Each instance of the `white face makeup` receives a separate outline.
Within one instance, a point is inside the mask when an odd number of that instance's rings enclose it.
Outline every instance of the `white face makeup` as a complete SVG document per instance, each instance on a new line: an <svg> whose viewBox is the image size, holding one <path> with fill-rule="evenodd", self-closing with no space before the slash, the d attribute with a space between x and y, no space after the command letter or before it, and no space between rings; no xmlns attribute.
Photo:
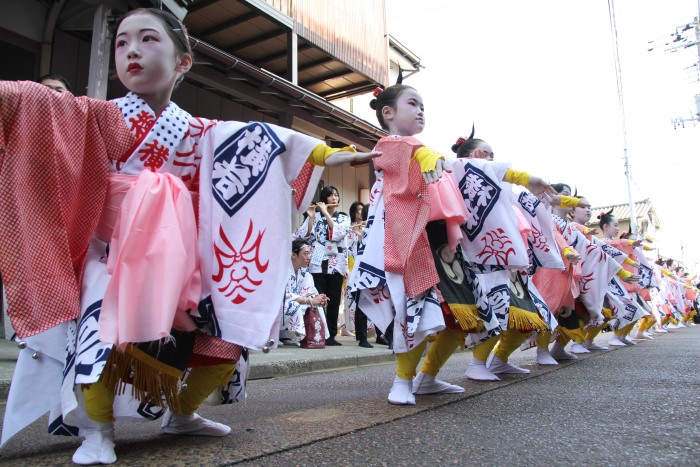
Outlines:
<svg viewBox="0 0 700 467"><path fill-rule="evenodd" d="M130 16L124 19L120 25L115 40L115 64L120 81L131 91L137 94L153 107L154 103L167 104L178 77L189 69L190 60L183 64L183 57L190 57L178 52L172 40L166 31L164 23L159 19L149 14L144 13Z"/></svg>
<svg viewBox="0 0 700 467"><path fill-rule="evenodd" d="M408 88L401 93L394 108L387 106L382 109L382 114L391 134L402 136L412 136L421 133L425 126L424 106L421 95L414 89Z"/></svg>

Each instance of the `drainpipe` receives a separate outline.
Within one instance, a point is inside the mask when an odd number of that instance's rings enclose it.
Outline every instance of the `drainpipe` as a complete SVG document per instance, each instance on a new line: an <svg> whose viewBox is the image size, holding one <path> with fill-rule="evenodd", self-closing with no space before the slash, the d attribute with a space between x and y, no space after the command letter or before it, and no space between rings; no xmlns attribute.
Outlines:
<svg viewBox="0 0 700 467"><path fill-rule="evenodd" d="M47 15L46 20L41 47L40 64L40 71L39 75L42 76L51 72L51 64L53 40L56 24L61 11L67 0L60 0L53 4Z"/></svg>

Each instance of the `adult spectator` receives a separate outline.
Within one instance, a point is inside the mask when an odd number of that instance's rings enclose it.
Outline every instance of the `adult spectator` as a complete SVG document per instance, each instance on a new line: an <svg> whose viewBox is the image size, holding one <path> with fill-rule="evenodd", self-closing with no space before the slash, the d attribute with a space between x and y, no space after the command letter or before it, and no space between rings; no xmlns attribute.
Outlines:
<svg viewBox="0 0 700 467"><path fill-rule="evenodd" d="M72 93L71 88L67 80L60 75L52 74L48 74L42 76L38 81L39 83L44 85L55 91L60 93L67 92Z"/></svg>
<svg viewBox="0 0 700 467"><path fill-rule="evenodd" d="M347 270L346 239L350 226L350 219L348 215L338 210L340 200L338 190L333 186L328 185L321 190L319 201L305 212L307 217L296 231L296 237L313 242L309 269L313 276L315 285L319 292L325 294L328 298L328 304L326 308L326 320L328 325L329 337L326 341L326 346L336 346L343 345L335 340L338 329L338 313L341 299L343 279Z"/></svg>
<svg viewBox="0 0 700 467"><path fill-rule="evenodd" d="M307 269L311 255L311 248L305 241L297 239L292 242L291 268L290 275L286 288L284 306L282 313L280 332L280 339L283 344L296 345L305 337L306 332L304 318L305 311L311 307L324 307L327 302L327 297L323 294L318 294L312 276ZM320 317L323 321L323 313ZM326 334L323 339L327 338Z"/></svg>

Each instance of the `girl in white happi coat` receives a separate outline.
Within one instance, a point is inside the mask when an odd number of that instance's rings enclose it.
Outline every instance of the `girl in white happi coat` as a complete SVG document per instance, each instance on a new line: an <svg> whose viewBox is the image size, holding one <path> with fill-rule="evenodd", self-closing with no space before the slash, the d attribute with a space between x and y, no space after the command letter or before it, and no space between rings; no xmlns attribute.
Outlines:
<svg viewBox="0 0 700 467"><path fill-rule="evenodd" d="M500 373L524 374L530 371L508 363L509 356L523 343L532 332L549 330L553 325L553 317L528 276L530 265L534 263L550 267L559 267L560 262L553 252L558 251L552 243L553 235L551 227L541 221L548 216L540 199L532 194L553 194L552 188L540 178L510 168L510 164L495 162L493 150L487 142L473 137L474 128L469 138L459 138L452 148L458 158L452 165L454 175L459 181L470 216L464 227L466 234L461 245L469 267L475 271L486 291L490 305L497 320L497 329L478 332L469 332L466 343L472 348L473 356L466 373L467 378L484 381L498 380ZM514 193L515 184L529 189ZM486 365L491 354L491 361ZM490 192L491 196L483 196Z"/></svg>
<svg viewBox="0 0 700 467"><path fill-rule="evenodd" d="M269 304L270 296L282 297L287 278L288 250L278 246L286 242L291 227L290 204L298 209L308 204L320 172L311 165L336 165L377 155L346 150L334 151L313 138L263 123L216 122L192 117L170 101L173 89L193 64L186 29L173 15L154 9L134 10L119 21L114 45L118 77L132 93L103 106L102 113L122 113L123 123L88 121L86 135L71 135L71 139L88 136L99 143L96 132L115 138L100 144L129 148L110 161L109 194L88 251L84 271L80 270L80 258L72 258L80 288L80 322L62 319L43 332L25 332L26 352L21 352L8 401L3 432L3 442L51 408L50 431L57 434L77 434L76 424L86 439L72 459L79 464L114 463L113 420L121 415L153 420L163 414L161 391L171 409L162 423L165 433L222 436L231 432L228 426L197 417L195 409L216 387L229 382L246 347L263 348L279 318L279 309ZM91 100L64 95L34 108L34 112L51 111L52 107L76 109L76 115ZM154 354L163 350L176 339L178 364L166 367L136 344L154 342ZM242 397L243 370L223 392L228 399ZM16 320L48 311L21 303L14 304ZM71 229L91 230L92 219L63 217ZM190 189L200 181L199 236ZM109 388L131 384L138 399L116 396ZM250 206L277 195L279 201L263 212ZM42 378L44 396L32 397L37 375ZM178 381L183 366L195 366L181 387ZM98 146L82 148L85 154L108 154ZM71 132L71 121L54 126L56 132ZM107 176L106 159L102 171L91 174L95 181ZM158 386L138 387L138 381L155 381ZM28 100L39 91L25 85ZM9 154L20 161L36 155ZM48 244L45 249L58 248L61 237L56 235L56 245ZM297 183L296 197L292 200L291 183ZM32 396L31 411L25 402Z"/></svg>
<svg viewBox="0 0 700 467"><path fill-rule="evenodd" d="M306 335L306 330L304 320L304 313L310 307L322 307L326 305L327 301L325 294L319 294L314 284L313 278L307 269L311 254L311 247L302 240L296 240L292 241L292 249L290 277L287 284L280 332L280 340L284 343L298 344ZM321 312L321 319L324 325L324 335L317 337L324 340L328 338L328 332L325 315Z"/></svg>

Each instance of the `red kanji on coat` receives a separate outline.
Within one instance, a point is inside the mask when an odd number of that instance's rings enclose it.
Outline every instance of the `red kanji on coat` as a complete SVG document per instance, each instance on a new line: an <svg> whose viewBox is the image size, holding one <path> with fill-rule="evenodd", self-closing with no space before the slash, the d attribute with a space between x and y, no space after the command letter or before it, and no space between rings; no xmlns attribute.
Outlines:
<svg viewBox="0 0 700 467"><path fill-rule="evenodd" d="M165 146L159 144L158 140L153 140L153 143L146 143L144 147L137 152L142 155L140 160L144 162L144 166L154 172L156 172L168 160L169 152Z"/></svg>
<svg viewBox="0 0 700 467"><path fill-rule="evenodd" d="M149 131L155 122L155 117L144 109L134 118L129 118L130 129L133 134L135 134L136 138L139 139Z"/></svg>

